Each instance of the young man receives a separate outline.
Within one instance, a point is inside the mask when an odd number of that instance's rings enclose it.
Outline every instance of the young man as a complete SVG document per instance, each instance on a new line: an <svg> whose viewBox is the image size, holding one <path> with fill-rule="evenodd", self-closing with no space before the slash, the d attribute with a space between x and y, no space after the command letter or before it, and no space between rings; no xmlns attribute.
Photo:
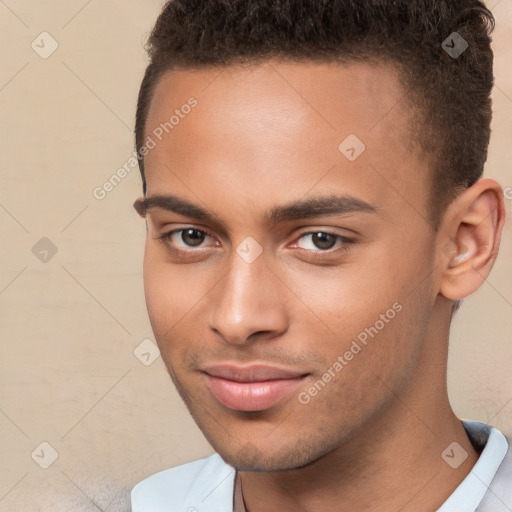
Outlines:
<svg viewBox="0 0 512 512"><path fill-rule="evenodd" d="M174 384L216 455L150 476L132 490L132 512L404 511L491 512L512 510L512 457L506 437L491 426L457 419L448 400L445 378L451 317L463 298L477 290L488 276L497 255L505 214L502 190L497 181L481 178L489 139L492 56L489 34L493 25L492 15L479 0L386 0L172 0L165 5L149 39L150 62L140 89L135 133L145 193L134 205L147 224L144 276L147 307L157 343Z"/></svg>

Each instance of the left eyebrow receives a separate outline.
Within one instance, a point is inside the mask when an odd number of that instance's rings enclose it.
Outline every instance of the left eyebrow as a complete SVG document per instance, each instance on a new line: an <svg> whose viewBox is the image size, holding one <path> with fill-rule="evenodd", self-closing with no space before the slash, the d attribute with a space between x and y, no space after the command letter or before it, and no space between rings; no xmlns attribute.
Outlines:
<svg viewBox="0 0 512 512"><path fill-rule="evenodd" d="M327 196L312 197L297 201L273 208L266 216L268 222L273 224L285 221L318 217L326 215L345 215L353 213L377 213L378 207L362 200L349 195L341 195L334 194Z"/></svg>
<svg viewBox="0 0 512 512"><path fill-rule="evenodd" d="M346 215L354 213L366 213L377 214L378 207L355 197L348 195L330 194L332 195L312 197L274 207L264 215L265 221L271 225L286 221L313 218L328 215ZM135 202L134 206L139 213L144 216L150 210L164 210L173 212L180 215L200 220L204 220L223 225L224 223L207 210L183 198L170 194L164 195L154 195Z"/></svg>

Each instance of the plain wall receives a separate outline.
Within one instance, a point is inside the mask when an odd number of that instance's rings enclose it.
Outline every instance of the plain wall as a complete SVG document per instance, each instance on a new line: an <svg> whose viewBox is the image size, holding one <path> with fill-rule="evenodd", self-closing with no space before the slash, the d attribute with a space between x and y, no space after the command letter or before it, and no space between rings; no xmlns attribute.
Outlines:
<svg viewBox="0 0 512 512"><path fill-rule="evenodd" d="M0 338L0 511L129 511L129 490L138 481L151 473L212 453L174 389L160 357L146 367L133 353L143 340L153 338L145 307L142 279L142 262L145 227L131 206L142 189L137 167L100 201L92 193L132 157L135 106L140 81L147 62L142 45L163 3L155 0L48 0L44 2L7 0L0 3L0 118L1 175L0 184ZM448 382L454 409L461 418L487 422L512 435L512 253L510 216L504 230L500 254L490 277L476 294L465 300L452 326ZM494 39L496 86L493 93L494 109L493 132L485 174L512 188L512 0L489 2L497 21ZM42 32L47 31L60 46L45 60L30 46L34 40L39 51L49 51L51 42ZM39 466L51 462L53 451L41 442L49 443L59 456L47 470ZM507 199L507 211L511 213L512 201Z"/></svg>

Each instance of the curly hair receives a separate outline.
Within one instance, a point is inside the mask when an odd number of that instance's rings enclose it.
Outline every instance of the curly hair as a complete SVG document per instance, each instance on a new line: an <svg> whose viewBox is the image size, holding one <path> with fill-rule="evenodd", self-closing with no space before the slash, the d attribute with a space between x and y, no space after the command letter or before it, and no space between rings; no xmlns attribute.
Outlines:
<svg viewBox="0 0 512 512"><path fill-rule="evenodd" d="M431 171L431 188L428 208L432 228L437 232L444 210L459 193L476 182L481 177L487 156L492 113L490 95L493 84L493 57L490 34L494 28L494 16L480 0L170 0L164 6L150 34L146 47L150 60L141 84L136 111L135 142L145 192L144 159L139 155L144 143L145 122L152 96L159 79L167 70L219 66L241 65L273 58L315 62L387 61L395 67L411 108L410 146L417 146L425 157ZM464 52L455 57L444 50L443 44L454 32L468 44Z"/></svg>

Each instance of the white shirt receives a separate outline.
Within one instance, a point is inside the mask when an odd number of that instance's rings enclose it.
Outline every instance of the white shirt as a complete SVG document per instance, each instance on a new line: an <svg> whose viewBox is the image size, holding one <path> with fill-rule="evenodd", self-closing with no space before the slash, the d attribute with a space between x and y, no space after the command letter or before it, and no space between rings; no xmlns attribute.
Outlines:
<svg viewBox="0 0 512 512"><path fill-rule="evenodd" d="M131 496L132 512L233 512L235 469L224 462L220 456L216 453L208 457L157 473L141 481L132 489ZM437 512L512 512L512 451L505 436L497 429L481 423L464 421L463 425L472 443L484 448L471 471Z"/></svg>

